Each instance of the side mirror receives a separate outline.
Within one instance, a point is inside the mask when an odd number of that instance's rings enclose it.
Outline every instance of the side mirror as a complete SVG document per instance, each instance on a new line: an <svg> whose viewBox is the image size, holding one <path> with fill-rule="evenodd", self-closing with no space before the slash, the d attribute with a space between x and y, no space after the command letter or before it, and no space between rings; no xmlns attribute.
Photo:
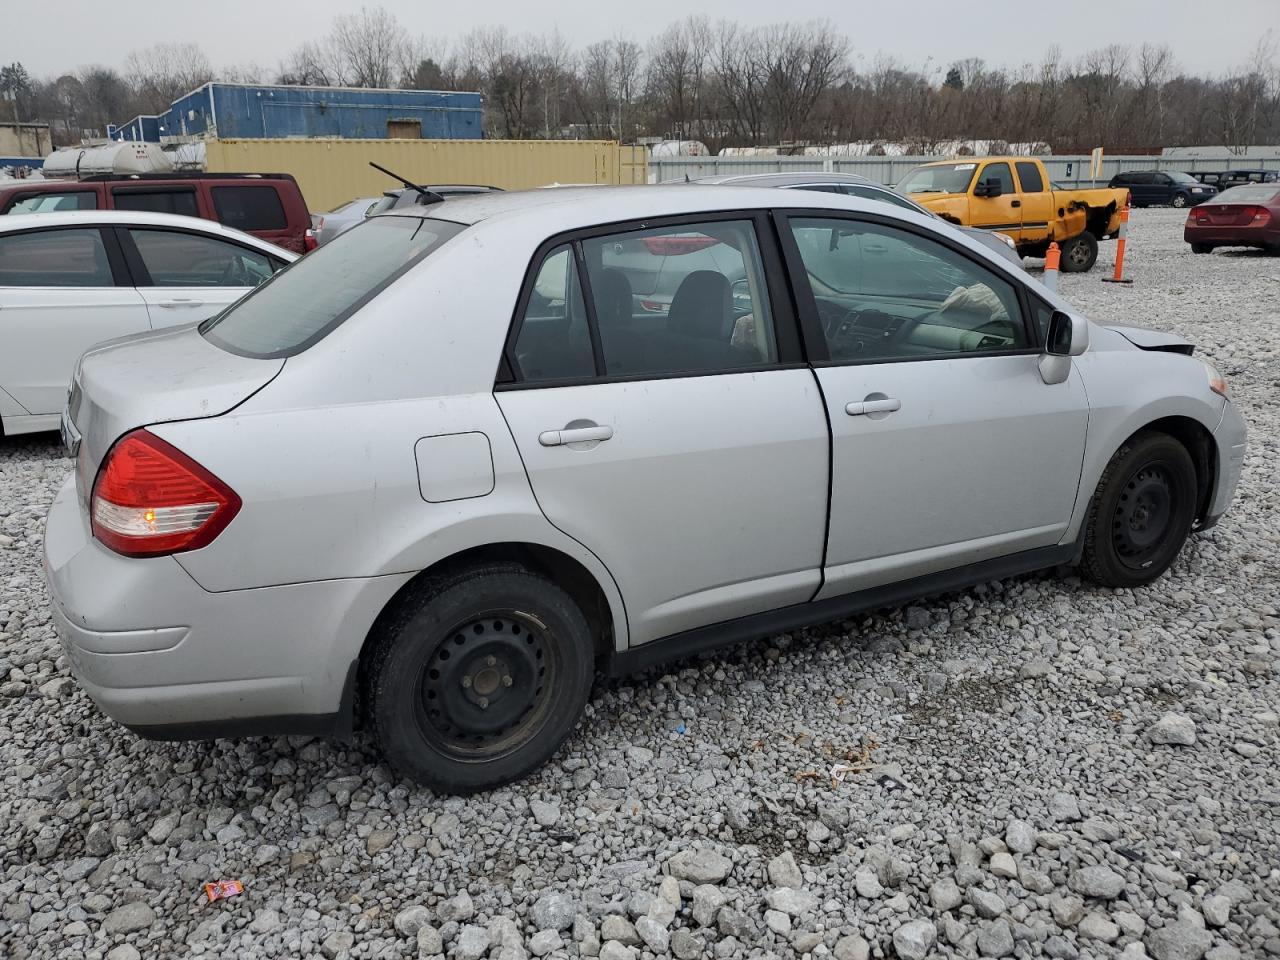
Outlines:
<svg viewBox="0 0 1280 960"><path fill-rule="evenodd" d="M1045 384L1057 384L1065 381L1070 374L1071 358L1085 354L1089 345L1089 333L1088 322L1082 317L1070 315L1062 311L1056 311L1052 314L1046 339L1045 350L1038 365Z"/></svg>
<svg viewBox="0 0 1280 960"><path fill-rule="evenodd" d="M1003 195L1002 181L997 177L989 177L985 181L981 181L974 187L974 196L979 197L995 198Z"/></svg>

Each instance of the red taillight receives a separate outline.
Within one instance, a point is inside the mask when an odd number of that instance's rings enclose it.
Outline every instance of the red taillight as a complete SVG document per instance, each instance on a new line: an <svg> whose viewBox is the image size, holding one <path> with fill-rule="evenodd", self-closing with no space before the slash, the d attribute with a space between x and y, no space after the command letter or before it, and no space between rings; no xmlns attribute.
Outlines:
<svg viewBox="0 0 1280 960"><path fill-rule="evenodd" d="M219 479L169 443L142 429L126 435L111 449L94 485L91 501L92 532L107 548L129 557L153 556L197 549L210 543L227 525L240 509L241 499Z"/></svg>
<svg viewBox="0 0 1280 960"><path fill-rule="evenodd" d="M318 247L318 243L316 235L313 230L309 229L304 233L303 252L310 252Z"/></svg>
<svg viewBox="0 0 1280 960"><path fill-rule="evenodd" d="M1254 224L1258 224L1265 223L1271 219L1270 211L1266 207L1258 206L1254 206L1247 211L1251 214L1251 219Z"/></svg>
<svg viewBox="0 0 1280 960"><path fill-rule="evenodd" d="M718 244L719 240L703 235L690 235L688 236L665 236L645 238L642 242L650 253L657 256L675 256L693 253Z"/></svg>

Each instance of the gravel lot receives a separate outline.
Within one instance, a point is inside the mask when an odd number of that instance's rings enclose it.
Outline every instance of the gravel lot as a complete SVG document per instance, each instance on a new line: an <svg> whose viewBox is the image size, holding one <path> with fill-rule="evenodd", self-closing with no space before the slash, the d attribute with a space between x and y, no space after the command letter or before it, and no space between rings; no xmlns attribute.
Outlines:
<svg viewBox="0 0 1280 960"><path fill-rule="evenodd" d="M0 444L0 957L431 957L711 957L1153 957L1157 960L1280 956L1280 616L1280 258L1233 252L1193 257L1180 239L1183 212L1145 209L1133 215L1128 288L1102 283L1115 247L1106 243L1097 272L1063 279L1064 293L1099 318L1177 330L1219 362L1251 427L1251 450L1235 506L1219 527L1194 540L1169 575L1143 592L1092 590L1071 577L1008 581L875 616L765 640L724 655L596 690L583 725L554 762L524 783L468 800L441 798L396 781L369 748L299 738L172 745L141 742L102 716L72 682L50 626L39 559L44 512L67 468L51 435ZM202 884L230 877L245 882L241 896L209 905ZM841 783L828 775L835 762L855 767Z"/></svg>

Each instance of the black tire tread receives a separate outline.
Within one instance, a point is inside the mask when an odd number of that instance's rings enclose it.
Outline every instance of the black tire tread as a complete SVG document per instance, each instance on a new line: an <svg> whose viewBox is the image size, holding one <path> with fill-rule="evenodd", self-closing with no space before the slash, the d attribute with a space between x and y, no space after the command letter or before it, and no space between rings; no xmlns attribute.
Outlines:
<svg viewBox="0 0 1280 960"><path fill-rule="evenodd" d="M524 577L541 589L555 591L569 608L582 617L581 612L568 593L552 581L514 561L495 561L461 568L434 576L424 577L412 584L409 590L399 598L390 616L378 627L362 673L361 693L367 727L385 756L388 733L382 726L374 705L386 687L388 662L396 649L400 631L425 606L452 589L470 582L496 576ZM562 738L542 744L525 755L528 759L508 774L481 785L435 773L421 782L432 789L444 794L465 795L490 789L519 778L546 762L561 745ZM584 690L576 691L584 702L593 678L593 671L588 671ZM582 628L590 637L586 621L582 618Z"/></svg>
<svg viewBox="0 0 1280 960"><path fill-rule="evenodd" d="M1185 448L1174 438L1165 433L1153 430L1144 430L1129 438L1112 456L1102 474L1091 500L1084 522L1083 550L1079 568L1082 575L1092 582L1107 586L1119 586L1105 568L1097 539L1099 531L1098 512L1107 489L1113 478L1133 450L1152 440L1168 441L1178 445L1185 452ZM1192 462L1187 453L1188 464Z"/></svg>

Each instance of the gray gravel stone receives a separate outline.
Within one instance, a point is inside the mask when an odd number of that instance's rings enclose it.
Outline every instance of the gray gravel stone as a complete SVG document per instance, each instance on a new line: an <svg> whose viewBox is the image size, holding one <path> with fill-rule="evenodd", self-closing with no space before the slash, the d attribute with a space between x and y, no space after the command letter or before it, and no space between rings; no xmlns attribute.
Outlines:
<svg viewBox="0 0 1280 960"><path fill-rule="evenodd" d="M487 929L478 925L470 924L461 927L453 946L452 953L454 960L479 960L488 953L490 946L490 937Z"/></svg>
<svg viewBox="0 0 1280 960"><path fill-rule="evenodd" d="M1024 820L1013 819L1006 825L1005 842L1009 850L1018 853L1031 853L1035 848L1036 832L1032 824Z"/></svg>
<svg viewBox="0 0 1280 960"><path fill-rule="evenodd" d="M983 956L999 958L1011 955L1015 947L1013 934L1007 921L1002 918L979 925L976 942L979 950Z"/></svg>
<svg viewBox="0 0 1280 960"><path fill-rule="evenodd" d="M713 884L722 882L729 874L732 868L732 863L728 858L709 850L683 850L666 860L667 871L679 880L687 880L696 884Z"/></svg>
<svg viewBox="0 0 1280 960"><path fill-rule="evenodd" d="M893 933L893 943L897 956L903 960L922 960L929 956L936 941L936 928L932 922L925 920L912 920L899 926Z"/></svg>
<svg viewBox="0 0 1280 960"><path fill-rule="evenodd" d="M942 913L959 906L963 899L963 893L953 879L944 877L934 882L929 889L929 899L935 910Z"/></svg>
<svg viewBox="0 0 1280 960"><path fill-rule="evenodd" d="M1158 960L1201 960L1212 944L1213 938L1205 929L1191 922L1180 920L1149 931L1144 941L1151 956Z"/></svg>
<svg viewBox="0 0 1280 960"><path fill-rule="evenodd" d="M538 929L561 930L567 929L573 924L578 908L574 898L562 892L551 891L545 893L536 900L530 912L530 918Z"/></svg>
<svg viewBox="0 0 1280 960"><path fill-rule="evenodd" d="M155 912L146 902L134 901L117 907L106 916L102 924L102 931L109 936L118 936L150 928L157 918Z"/></svg>
<svg viewBox="0 0 1280 960"><path fill-rule="evenodd" d="M1152 743L1174 745L1194 745L1197 739L1195 723L1193 719L1184 715L1170 712L1165 714L1147 730L1147 737Z"/></svg>
<svg viewBox="0 0 1280 960"><path fill-rule="evenodd" d="M394 917L393 925L396 931L403 937L415 937L423 926L431 922L431 913L424 905L416 904L400 910Z"/></svg>
<svg viewBox="0 0 1280 960"><path fill-rule="evenodd" d="M1124 877L1108 867L1099 865L1086 867L1074 871L1069 875L1068 883L1071 889L1087 897L1102 899L1114 899L1123 892L1125 884Z"/></svg>
<svg viewBox="0 0 1280 960"><path fill-rule="evenodd" d="M861 936L856 934L842 936L836 943L832 951L835 960L869 960L871 951L869 943Z"/></svg>

